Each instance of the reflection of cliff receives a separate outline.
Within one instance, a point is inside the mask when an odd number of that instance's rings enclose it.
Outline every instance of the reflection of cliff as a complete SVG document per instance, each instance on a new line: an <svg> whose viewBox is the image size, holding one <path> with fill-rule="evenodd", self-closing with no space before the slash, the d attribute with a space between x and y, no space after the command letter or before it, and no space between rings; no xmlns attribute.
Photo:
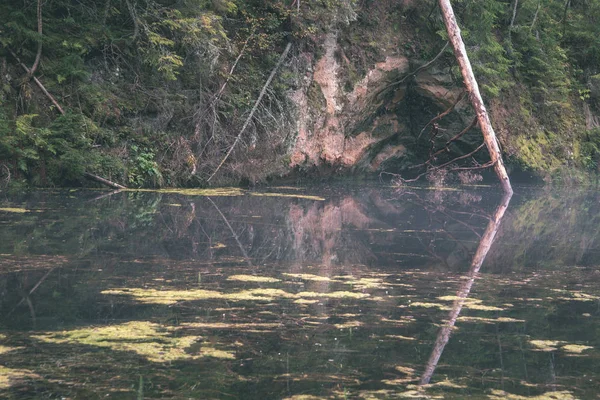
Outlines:
<svg viewBox="0 0 600 400"><path fill-rule="evenodd" d="M292 238L293 259L300 263L308 262L319 263L326 266L340 264L367 264L373 260L374 256L367 245L359 240L348 231L352 229L363 229L374 224L374 220L367 215L365 211L356 200L350 197L346 197L338 202L315 203L307 207L301 207L297 205L291 205L289 209L288 222Z"/></svg>

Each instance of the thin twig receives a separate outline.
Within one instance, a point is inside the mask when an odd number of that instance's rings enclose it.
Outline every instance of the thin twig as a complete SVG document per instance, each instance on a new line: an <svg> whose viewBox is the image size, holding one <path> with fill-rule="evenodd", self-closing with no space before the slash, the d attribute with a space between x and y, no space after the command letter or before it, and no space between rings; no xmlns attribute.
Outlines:
<svg viewBox="0 0 600 400"><path fill-rule="evenodd" d="M432 119L425 125L419 134L417 138L417 140L421 137L426 128L435 122L439 120L440 120L446 116L451 113L458 104L464 97L466 92L464 90L457 98L455 101L449 108Z"/></svg>
<svg viewBox="0 0 600 400"><path fill-rule="evenodd" d="M401 80L394 82L387 86L388 87L398 85L402 83L407 79L417 74L421 71L427 68L440 58L449 45L449 41L448 43L447 41L443 47L434 58L414 71L408 74L401 79Z"/></svg>
<svg viewBox="0 0 600 400"><path fill-rule="evenodd" d="M450 139L446 142L443 148L433 153L427 161L421 164L417 165L411 167L411 169L416 169L428 165L430 165L434 158L439 155L449 150L449 145L456 141L466 134L469 130L476 126L478 121L475 117L474 120L464 129L459 133Z"/></svg>

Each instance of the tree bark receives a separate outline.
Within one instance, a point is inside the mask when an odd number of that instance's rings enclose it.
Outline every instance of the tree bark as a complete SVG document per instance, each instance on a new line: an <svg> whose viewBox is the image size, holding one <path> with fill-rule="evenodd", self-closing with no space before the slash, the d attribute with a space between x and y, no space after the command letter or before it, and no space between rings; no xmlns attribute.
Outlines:
<svg viewBox="0 0 600 400"><path fill-rule="evenodd" d="M449 37L451 43L457 60L472 104L475 110L484 138L485 143L487 147L497 175L500 180L503 190L507 193L513 193L512 187L503 162L501 153L496 136L491 124L489 117L479 90L478 84L473 73L471 66L451 4L449 0L439 0L439 4Z"/></svg>

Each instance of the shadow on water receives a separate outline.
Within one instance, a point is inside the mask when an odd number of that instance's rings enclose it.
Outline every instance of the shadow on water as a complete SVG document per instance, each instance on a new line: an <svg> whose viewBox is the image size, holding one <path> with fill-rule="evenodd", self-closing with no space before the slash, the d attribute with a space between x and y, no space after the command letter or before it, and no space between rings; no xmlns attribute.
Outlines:
<svg viewBox="0 0 600 400"><path fill-rule="evenodd" d="M521 188L513 198L502 198L491 189L335 187L279 187L253 193L237 189L102 193L85 191L39 192L0 200L0 398L173 398L314 399L321 398L592 398L598 393L600 296L598 261L600 216L598 192L580 191L563 192Z"/></svg>

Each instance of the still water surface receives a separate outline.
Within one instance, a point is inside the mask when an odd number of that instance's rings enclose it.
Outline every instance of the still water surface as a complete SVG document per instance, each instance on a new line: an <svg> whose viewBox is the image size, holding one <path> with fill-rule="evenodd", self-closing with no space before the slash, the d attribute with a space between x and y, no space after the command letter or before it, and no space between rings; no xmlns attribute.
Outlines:
<svg viewBox="0 0 600 400"><path fill-rule="evenodd" d="M400 191L378 185L355 187L273 187L258 191L231 190L154 192L40 191L18 196L0 195L0 398L17 399L342 399L433 398L596 399L600 392L600 192L519 187L511 200L492 188L449 189L409 188Z"/></svg>

